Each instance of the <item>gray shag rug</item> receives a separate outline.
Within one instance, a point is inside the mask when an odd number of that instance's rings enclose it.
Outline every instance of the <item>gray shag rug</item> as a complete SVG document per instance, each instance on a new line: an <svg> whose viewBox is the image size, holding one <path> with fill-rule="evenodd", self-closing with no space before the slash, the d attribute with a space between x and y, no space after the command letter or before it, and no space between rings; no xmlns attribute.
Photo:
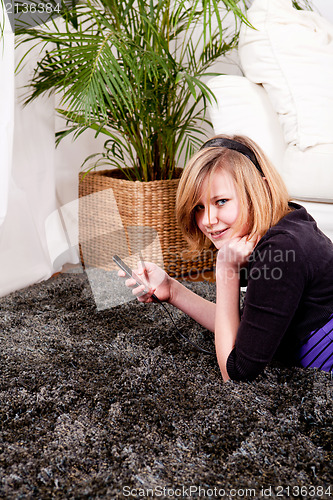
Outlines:
<svg viewBox="0 0 333 500"><path fill-rule="evenodd" d="M332 498L332 388L329 374L314 370L288 369L275 364L267 368L264 374L252 383L222 382L215 357L198 352L176 336L171 321L158 304L143 305L135 301L105 309L98 309L86 274L64 274L1 299L0 436L0 498L11 499L179 498ZM171 310L178 327L207 349L213 349L212 336L179 311ZM215 285L206 282L185 284L208 299L214 300Z"/></svg>

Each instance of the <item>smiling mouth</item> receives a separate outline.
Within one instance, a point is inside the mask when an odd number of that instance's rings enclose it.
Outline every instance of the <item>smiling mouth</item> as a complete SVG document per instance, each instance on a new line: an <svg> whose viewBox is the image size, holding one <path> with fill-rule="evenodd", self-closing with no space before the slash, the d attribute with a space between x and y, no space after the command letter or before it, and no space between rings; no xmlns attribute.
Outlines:
<svg viewBox="0 0 333 500"><path fill-rule="evenodd" d="M209 236L214 239L218 238L225 233L228 229L227 227L226 229L225 229L218 231L211 232L210 231Z"/></svg>

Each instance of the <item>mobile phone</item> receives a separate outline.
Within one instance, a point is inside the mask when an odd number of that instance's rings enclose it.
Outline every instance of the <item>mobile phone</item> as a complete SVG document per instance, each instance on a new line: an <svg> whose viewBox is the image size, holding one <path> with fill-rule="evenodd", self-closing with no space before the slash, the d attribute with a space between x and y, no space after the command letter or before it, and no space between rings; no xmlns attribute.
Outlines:
<svg viewBox="0 0 333 500"><path fill-rule="evenodd" d="M138 286L142 286L141 285L145 286L144 293L148 293L148 291L146 288L146 286L140 279L125 263L118 255L113 255L113 260L118 266L121 269L125 272L127 276L134 279Z"/></svg>
<svg viewBox="0 0 333 500"><path fill-rule="evenodd" d="M114 255L113 257L113 261L117 264L119 268L123 270L129 278L133 278L139 286L143 285L145 286L143 282L140 279L126 264L118 255ZM146 288L145 291L146 292L147 292Z"/></svg>

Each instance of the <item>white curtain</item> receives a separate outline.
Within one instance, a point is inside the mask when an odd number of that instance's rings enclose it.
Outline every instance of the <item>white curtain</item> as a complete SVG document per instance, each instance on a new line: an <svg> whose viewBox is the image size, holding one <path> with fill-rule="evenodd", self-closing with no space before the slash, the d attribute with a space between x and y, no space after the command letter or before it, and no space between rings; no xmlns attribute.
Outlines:
<svg viewBox="0 0 333 500"><path fill-rule="evenodd" d="M23 69L14 76L15 68L27 47L14 48L14 36L6 13L6 21L4 35L0 49L0 150L1 154L0 175L0 297L4 295L50 277L66 263L79 263L75 239L75 227L69 238L64 229L64 220L59 210L64 204L71 207L63 212L70 213L71 223L76 223L76 202L78 186L78 173L82 162L87 155L100 150L102 140L96 141L91 134L72 144L70 137L59 149L55 149L54 133L65 123L58 123L54 112L55 97L40 98L27 106L23 106L23 89L31 76L37 60L38 50L31 52Z"/></svg>
<svg viewBox="0 0 333 500"><path fill-rule="evenodd" d="M14 39L9 22L7 22L4 37L4 51L1 63L1 84L6 87L6 92L1 91L1 130L7 129L8 135L1 133L1 158L6 158L6 163L1 165L1 208L3 216L0 228L0 296L50 277L55 270L49 254L45 231L45 221L49 214L57 209L54 164L54 124L52 99L43 99L26 108L22 108L21 87L26 84L27 74L31 73L34 63L34 57L30 55L27 67L14 78L14 67L21 54L13 49Z"/></svg>
<svg viewBox="0 0 333 500"><path fill-rule="evenodd" d="M0 178L0 227L2 224L6 215L8 199L8 190L10 169L12 161L12 150L14 119L13 113L14 105L14 96L13 92L14 86L14 38L9 21L8 16L6 16L4 30L4 40L2 44L0 43L0 135L0 149L1 153ZM3 19L3 14L2 7L0 4L0 19Z"/></svg>

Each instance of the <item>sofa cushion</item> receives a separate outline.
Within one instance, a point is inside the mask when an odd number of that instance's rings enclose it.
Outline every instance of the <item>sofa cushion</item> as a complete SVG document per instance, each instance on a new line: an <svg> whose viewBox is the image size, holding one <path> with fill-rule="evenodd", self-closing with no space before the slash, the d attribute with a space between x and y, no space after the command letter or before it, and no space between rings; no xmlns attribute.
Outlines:
<svg viewBox="0 0 333 500"><path fill-rule="evenodd" d="M284 177L289 190L298 196L302 194L302 185L308 184L306 199L309 195L319 199L327 198L329 187L333 185L333 25L316 13L309 11L300 11L293 8L291 0L255 0L248 12L248 17L255 29L244 25L241 32L239 47L240 61L246 77L253 82L263 85L276 112L280 121L288 148L284 162ZM331 188L330 199L333 199L333 188ZM297 165L293 165L290 161L296 161ZM295 193L296 184L300 186ZM302 170L302 179L298 178Z"/></svg>
<svg viewBox="0 0 333 500"><path fill-rule="evenodd" d="M268 157L279 170L282 168L283 159L286 147L280 123L264 88L251 82L245 77L233 75L219 75L209 80L207 84L214 94L216 99L208 107L211 121L216 134L235 134L246 135L259 144Z"/></svg>
<svg viewBox="0 0 333 500"><path fill-rule="evenodd" d="M289 193L294 199L329 203L333 203L333 144L321 144L308 148L302 152L297 146L290 144L287 148L285 152L280 172L286 184Z"/></svg>
<svg viewBox="0 0 333 500"><path fill-rule="evenodd" d="M333 25L314 12L297 10L292 7L291 0L255 0L248 12L248 18L257 30L244 26L242 30L239 45L239 52L241 64L247 78L254 82L263 84L280 119L287 143L296 145L301 149L323 143L333 143Z"/></svg>

